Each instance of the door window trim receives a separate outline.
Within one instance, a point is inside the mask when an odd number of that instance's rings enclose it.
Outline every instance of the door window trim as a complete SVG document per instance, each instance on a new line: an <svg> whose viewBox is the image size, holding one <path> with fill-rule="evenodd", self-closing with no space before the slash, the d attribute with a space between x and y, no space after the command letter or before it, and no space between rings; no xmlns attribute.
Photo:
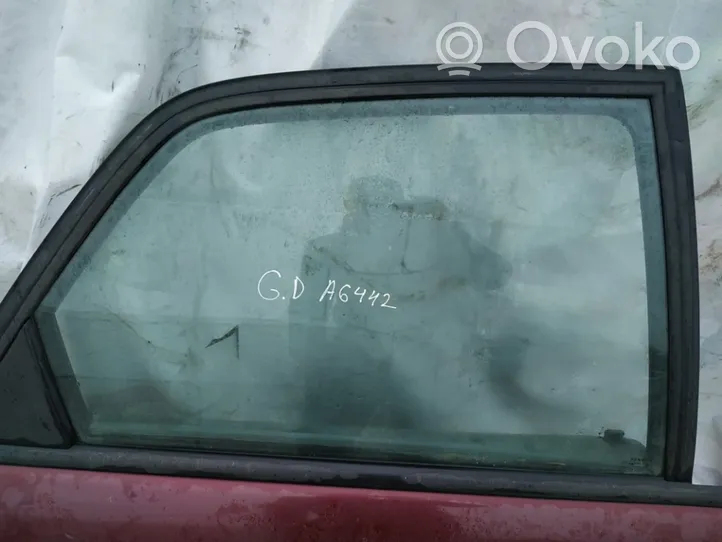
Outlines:
<svg viewBox="0 0 722 542"><path fill-rule="evenodd" d="M699 369L699 306L696 235L690 145L683 89L678 69L626 66L612 71L592 64L576 69L569 65L553 64L538 70L525 70L513 64L495 64L461 79L452 79L433 65L422 65L325 70L257 76L211 84L181 94L150 113L115 148L86 183L37 250L0 305L0 363L21 331L37 333L33 313L103 214L153 154L184 128L209 117L256 108L356 100L499 96L648 98L654 124L665 246L668 346L667 379L659 384L655 378L659 356L650 349L650 402L661 393L666 395L666 418L655 420L650 409L650 434L663 428L665 439L663 478L669 482L690 482L695 450ZM0 447L0 462L57 457L61 463L93 453L91 447L79 446L62 451ZM343 473L354 471L364 478L378 467L335 463L318 479L339 481ZM263 464L288 464L287 475L273 478L277 481L289 481L288 473L308 462L288 459L263 460ZM474 471L472 478L494 480L510 475L501 471ZM156 457L162 464L178 453L144 452L147 458ZM545 481L567 479L568 475L539 475ZM409 489L409 474L399 475L397 482ZM45 375L48 372L42 354L35 357ZM232 461L249 464L262 460L238 457ZM56 390L45 395L50 402L60 400ZM406 467L379 467L379 473L389 468L405 473ZM462 475L448 474L450 480L471 475L468 470ZM64 415L62 431L71 442ZM53 405L53 411L64 412L64 405ZM206 475L214 470L209 459ZM446 469L432 469L437 475ZM49 388L55 384L44 379ZM109 449L98 453L113 454Z"/></svg>

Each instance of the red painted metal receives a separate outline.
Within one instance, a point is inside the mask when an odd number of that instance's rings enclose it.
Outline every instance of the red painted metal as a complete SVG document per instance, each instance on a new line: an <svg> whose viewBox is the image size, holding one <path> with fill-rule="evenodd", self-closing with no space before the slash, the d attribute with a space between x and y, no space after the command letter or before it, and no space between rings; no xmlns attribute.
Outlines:
<svg viewBox="0 0 722 542"><path fill-rule="evenodd" d="M722 514L716 509L471 496L337 488L63 470L0 466L0 540L22 542L87 541L92 542L119 541L188 542L194 541L307 542L388 542L483 541L506 542L570 542L633 542L722 541Z"/></svg>

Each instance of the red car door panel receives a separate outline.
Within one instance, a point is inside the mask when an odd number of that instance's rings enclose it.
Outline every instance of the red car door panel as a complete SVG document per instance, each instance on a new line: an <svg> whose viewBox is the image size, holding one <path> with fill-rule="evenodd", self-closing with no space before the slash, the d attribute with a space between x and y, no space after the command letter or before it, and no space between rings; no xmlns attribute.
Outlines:
<svg viewBox="0 0 722 542"><path fill-rule="evenodd" d="M0 504L6 523L2 531L8 540L79 541L103 540L136 541L161 538L170 542L246 540L263 541L334 541L402 542L408 540L544 542L600 541L639 542L713 541L718 539L722 516L715 508L570 501L355 489L122 474L15 467L2 467L3 489Z"/></svg>
<svg viewBox="0 0 722 542"><path fill-rule="evenodd" d="M461 77L424 65L267 75L217 83L179 95L150 114L113 151L74 199L0 305L0 540L351 540L628 541L717 540L722 526L722 492L690 485L696 438L699 355L697 255L689 137L681 77L676 69L555 65L532 71L501 63Z"/></svg>

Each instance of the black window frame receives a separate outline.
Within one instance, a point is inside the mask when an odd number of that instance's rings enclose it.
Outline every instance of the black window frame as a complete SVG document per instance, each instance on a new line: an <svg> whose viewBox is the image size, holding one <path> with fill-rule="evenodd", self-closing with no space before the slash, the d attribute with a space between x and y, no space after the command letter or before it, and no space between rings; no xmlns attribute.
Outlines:
<svg viewBox="0 0 722 542"><path fill-rule="evenodd" d="M17 404L27 427L22 437L3 441L5 423L0 420L0 463L76 468L150 472L272 481L506 495L541 496L649 502L650 485L691 483L696 438L699 377L699 299L696 228L689 133L681 74L673 68L623 66L614 70L592 64L577 68L564 64L551 64L541 69L527 70L512 64L494 64L466 77L455 78L431 65L356 68L272 74L225 81L193 89L161 105L140 122L105 159L53 227L0 304L0 404ZM256 108L335 101L496 96L643 98L649 100L655 134L665 248L668 346L667 362L650 348L650 403L661 394L666 395L666 415L662 420L650 409L649 432L665 432L663 477L615 476L580 476L571 474L403 467L290 459L273 459L188 452L133 451L76 444L77 439L46 358L34 316L42 300L110 205L153 154L185 127L209 117ZM33 401L12 391L21 380L43 390L41 402L36 395ZM667 380L655 378L660 363L666 363Z"/></svg>

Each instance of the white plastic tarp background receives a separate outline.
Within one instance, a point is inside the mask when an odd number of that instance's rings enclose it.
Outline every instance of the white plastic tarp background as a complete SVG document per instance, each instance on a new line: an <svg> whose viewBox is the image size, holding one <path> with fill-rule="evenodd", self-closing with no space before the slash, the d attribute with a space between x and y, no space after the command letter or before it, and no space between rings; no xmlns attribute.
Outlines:
<svg viewBox="0 0 722 542"><path fill-rule="evenodd" d="M0 8L0 294L5 292L34 249L102 159L134 124L166 99L201 84L241 76L306 69L388 64L437 62L435 43L437 32L450 21L465 21L477 26L485 38L484 62L509 61L505 52L506 36L515 25L526 20L540 20L579 47L586 36L618 35L633 45L635 21L643 21L645 42L656 36L690 35L699 43L702 55L699 65L684 74L690 117L696 186L701 275L703 368L701 386L697 482L710 483L715 477L714 469L722 472L722 443L717 444L713 420L722 404L720 388L716 386L722 352L722 273L717 243L722 227L722 213L716 211L721 196L722 156L715 148L715 134L722 121L722 109L716 97L720 89L722 42L715 34L722 15L722 4L712 1L519 1L498 1L475 5L469 1L386 3L379 0L298 2L283 0L261 3L221 0L179 2L171 0L101 2L45 0L4 0ZM540 58L548 48L543 38L531 33L519 42L519 53L527 59ZM568 60L560 47L557 60Z"/></svg>

